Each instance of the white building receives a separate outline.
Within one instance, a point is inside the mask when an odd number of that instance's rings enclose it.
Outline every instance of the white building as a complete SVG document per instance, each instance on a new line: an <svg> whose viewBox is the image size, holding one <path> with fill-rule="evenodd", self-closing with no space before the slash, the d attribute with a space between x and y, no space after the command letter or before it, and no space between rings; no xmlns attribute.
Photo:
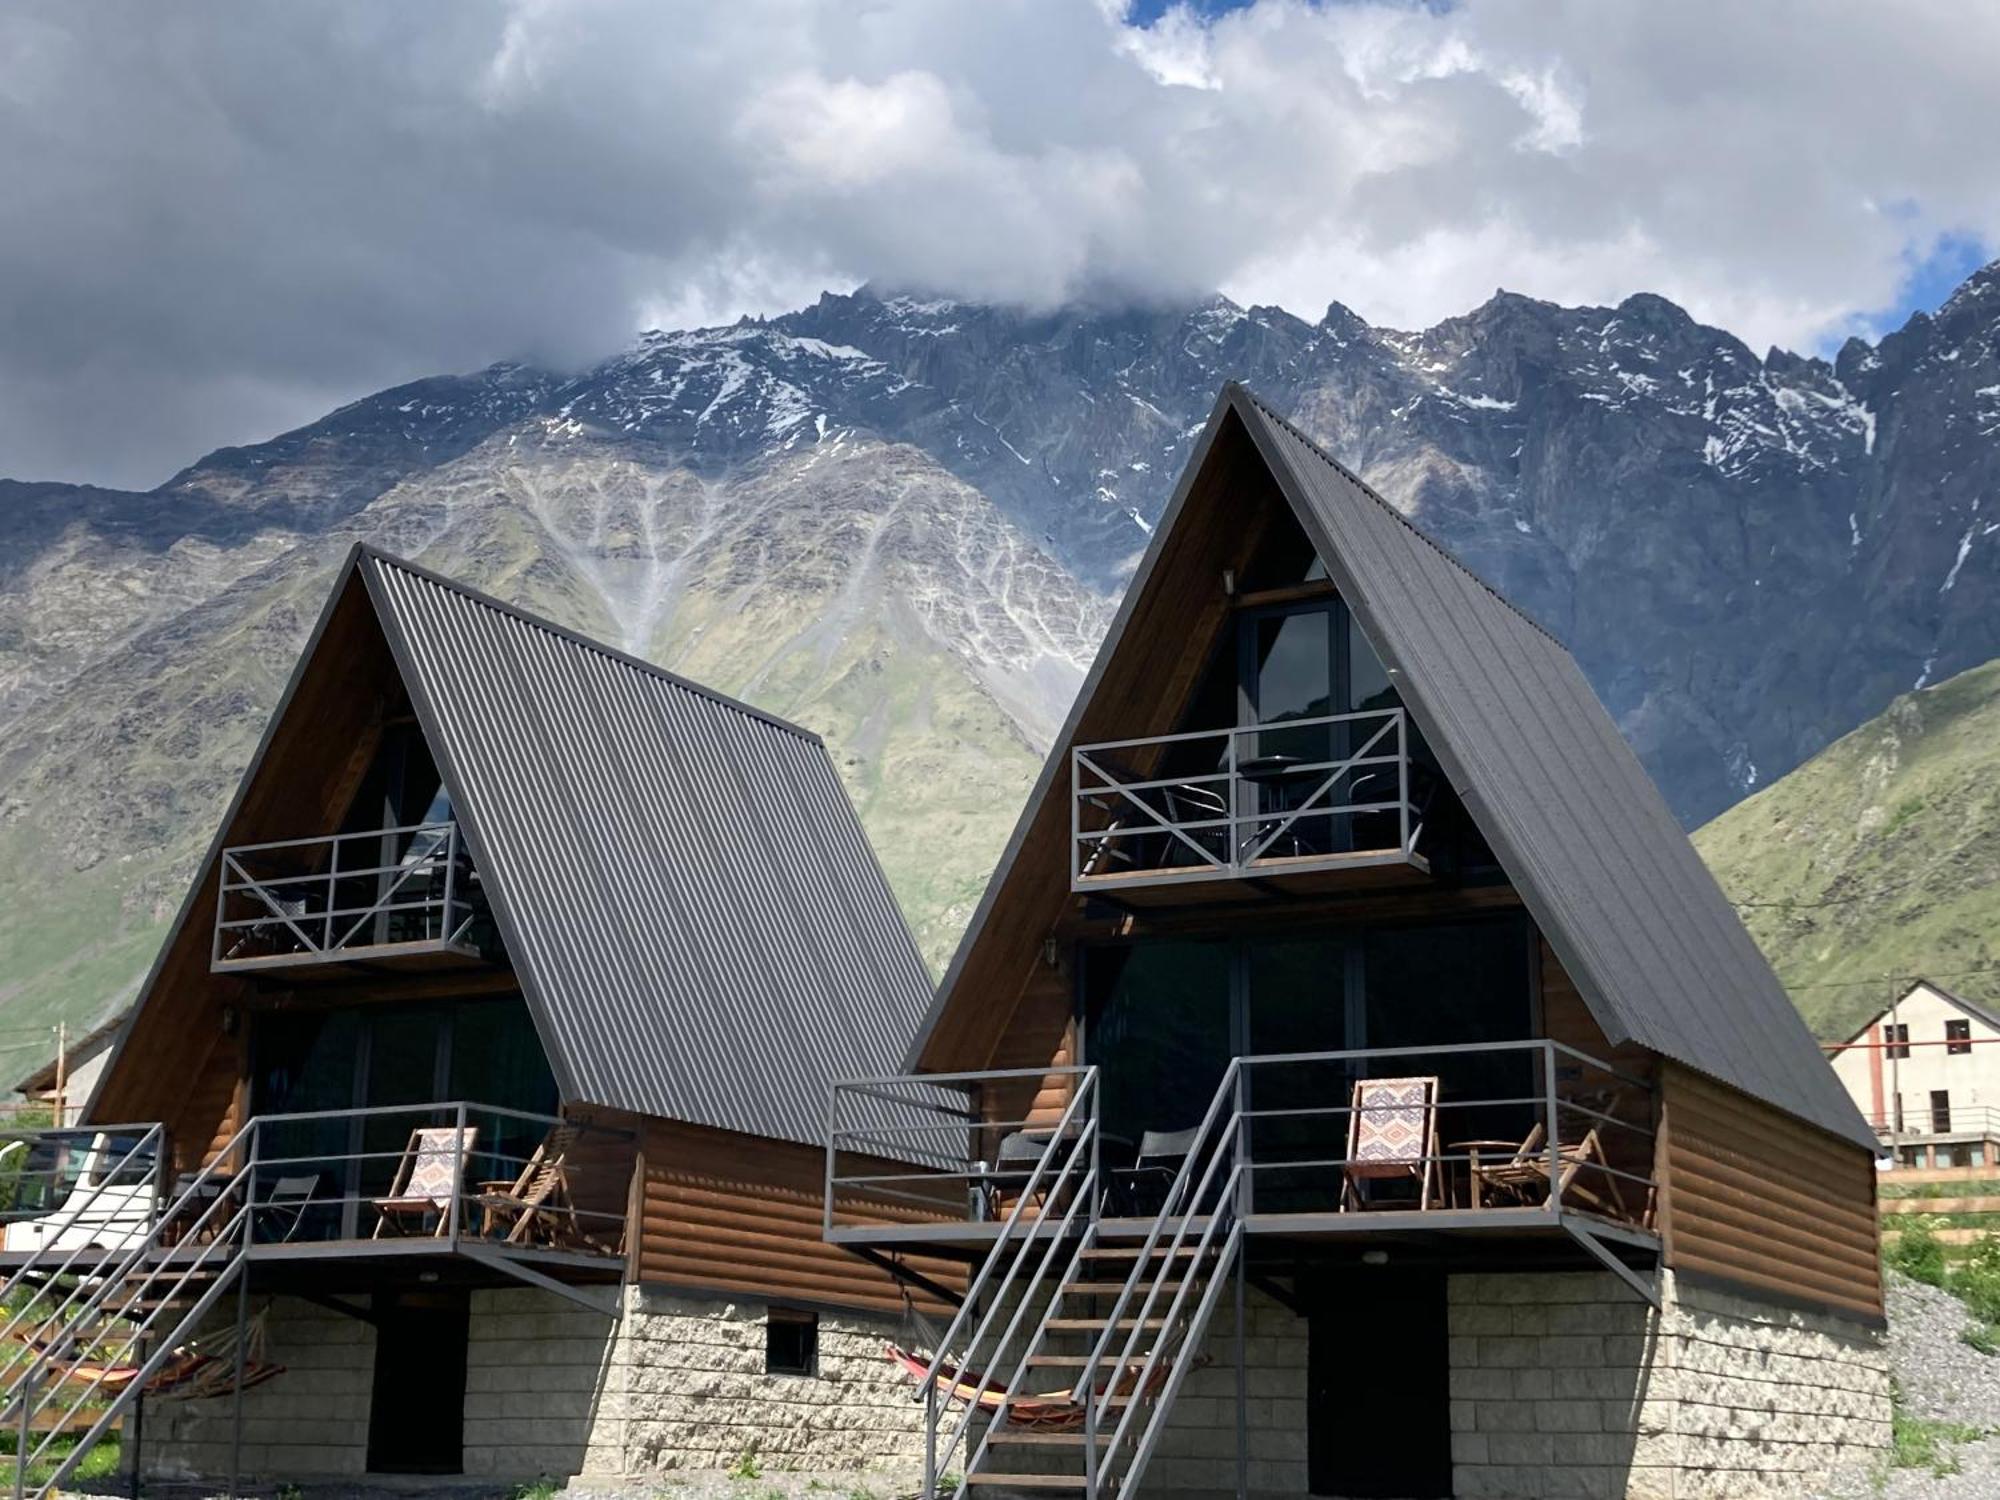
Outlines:
<svg viewBox="0 0 2000 1500"><path fill-rule="evenodd" d="M1900 1165L1927 1166L1976 1165L2000 1166L2000 1013L1921 979L1830 1054L1833 1069Z"/></svg>

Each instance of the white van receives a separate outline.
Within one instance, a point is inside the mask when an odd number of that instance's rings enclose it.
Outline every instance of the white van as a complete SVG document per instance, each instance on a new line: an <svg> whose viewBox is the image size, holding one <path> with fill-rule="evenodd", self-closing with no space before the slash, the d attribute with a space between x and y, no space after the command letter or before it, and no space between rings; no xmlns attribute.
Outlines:
<svg viewBox="0 0 2000 1500"><path fill-rule="evenodd" d="M85 1139L77 1134L51 1133L18 1144L26 1148L18 1174L15 1206L9 1213L0 1247L7 1251L98 1249L112 1251L135 1247L152 1227L156 1198L154 1149L149 1145L140 1150L137 1137L99 1133Z"/></svg>

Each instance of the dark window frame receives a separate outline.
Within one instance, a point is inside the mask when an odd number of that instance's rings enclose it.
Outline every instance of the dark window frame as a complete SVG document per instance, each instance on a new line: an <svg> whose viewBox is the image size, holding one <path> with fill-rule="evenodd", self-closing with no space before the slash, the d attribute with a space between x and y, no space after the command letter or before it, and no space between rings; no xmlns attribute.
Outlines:
<svg viewBox="0 0 2000 1500"><path fill-rule="evenodd" d="M1947 1134L1951 1132L1951 1112L1949 1090L1930 1090L1930 1115L1931 1133L1936 1134Z"/></svg>
<svg viewBox="0 0 2000 1500"><path fill-rule="evenodd" d="M1905 1060L1910 1057L1909 1028L1907 1023L1892 1023L1884 1025L1883 1032L1887 1058Z"/></svg>
<svg viewBox="0 0 2000 1500"><path fill-rule="evenodd" d="M766 1311L765 1370L766 1375L796 1378L816 1378L819 1373L819 1321L817 1312L772 1306Z"/></svg>
<svg viewBox="0 0 2000 1500"><path fill-rule="evenodd" d="M1946 1050L1948 1055L1968 1055L1972 1050L1972 1045L1969 1019L1961 1018L1946 1019L1945 1026Z"/></svg>

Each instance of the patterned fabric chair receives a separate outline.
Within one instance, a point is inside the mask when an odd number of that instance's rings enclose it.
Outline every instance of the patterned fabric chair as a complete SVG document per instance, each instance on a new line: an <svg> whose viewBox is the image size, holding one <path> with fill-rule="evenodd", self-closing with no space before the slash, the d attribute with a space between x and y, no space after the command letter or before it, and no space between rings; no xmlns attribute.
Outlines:
<svg viewBox="0 0 2000 1500"><path fill-rule="evenodd" d="M452 1210L457 1184L476 1143L479 1128L469 1126L462 1130L455 1127L420 1128L412 1132L398 1166L396 1177L388 1196L372 1200L379 1217L372 1237L381 1238L384 1229L393 1225L401 1233L407 1221L414 1219L420 1228L425 1217L437 1215L433 1236L444 1236L451 1227Z"/></svg>
<svg viewBox="0 0 2000 1500"><path fill-rule="evenodd" d="M1362 1195L1361 1183L1376 1180L1416 1180L1419 1185L1417 1208L1427 1211L1435 1193L1438 1158L1436 1114L1439 1080L1436 1076L1360 1079L1353 1085L1342 1193L1342 1210L1360 1210L1369 1206Z"/></svg>

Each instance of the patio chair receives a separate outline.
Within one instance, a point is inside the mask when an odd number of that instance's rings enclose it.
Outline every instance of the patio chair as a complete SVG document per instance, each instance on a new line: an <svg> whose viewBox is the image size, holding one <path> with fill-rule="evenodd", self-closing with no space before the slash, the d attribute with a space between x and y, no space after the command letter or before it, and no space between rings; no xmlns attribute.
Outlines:
<svg viewBox="0 0 2000 1500"><path fill-rule="evenodd" d="M1606 1217L1629 1219L1631 1215L1619 1186L1619 1180L1606 1159L1599 1126L1593 1125L1578 1141L1557 1144L1554 1194L1561 1203L1578 1205ZM1497 1198L1531 1206L1549 1201L1551 1194L1551 1161L1544 1122L1537 1121L1512 1157L1486 1164L1474 1161L1470 1170L1482 1189L1493 1193Z"/></svg>
<svg viewBox="0 0 2000 1500"><path fill-rule="evenodd" d="M1197 1142L1200 1126L1175 1131L1146 1130L1142 1134L1133 1166L1117 1173L1117 1179L1133 1213L1156 1212L1165 1206L1166 1195Z"/></svg>
<svg viewBox="0 0 2000 1500"><path fill-rule="evenodd" d="M1343 1169L1342 1210L1359 1210L1369 1207L1361 1184L1378 1180L1414 1180L1419 1184L1418 1209L1429 1210L1435 1189L1438 1158L1436 1111L1439 1083L1437 1076L1358 1079L1352 1089L1347 1153Z"/></svg>
<svg viewBox="0 0 2000 1500"><path fill-rule="evenodd" d="M419 1225L427 1215L437 1215L433 1236L443 1236L450 1227L452 1204L461 1173L478 1137L478 1126L469 1126L461 1130L456 1127L426 1127L413 1130L398 1165L397 1173L388 1196L371 1200L379 1216L372 1237L380 1238L384 1229L392 1225L401 1233L407 1221L415 1218Z"/></svg>
<svg viewBox="0 0 2000 1500"><path fill-rule="evenodd" d="M514 1179L485 1181L479 1184L475 1200L481 1211L481 1236L501 1239L510 1244L555 1244L566 1235L574 1238L577 1228L577 1215L568 1184L567 1158L579 1135L578 1127L566 1122L553 1125Z"/></svg>
<svg viewBox="0 0 2000 1500"><path fill-rule="evenodd" d="M275 1243L289 1243L299 1230L321 1180L319 1172L278 1177L254 1205L259 1231L266 1237L279 1230Z"/></svg>

